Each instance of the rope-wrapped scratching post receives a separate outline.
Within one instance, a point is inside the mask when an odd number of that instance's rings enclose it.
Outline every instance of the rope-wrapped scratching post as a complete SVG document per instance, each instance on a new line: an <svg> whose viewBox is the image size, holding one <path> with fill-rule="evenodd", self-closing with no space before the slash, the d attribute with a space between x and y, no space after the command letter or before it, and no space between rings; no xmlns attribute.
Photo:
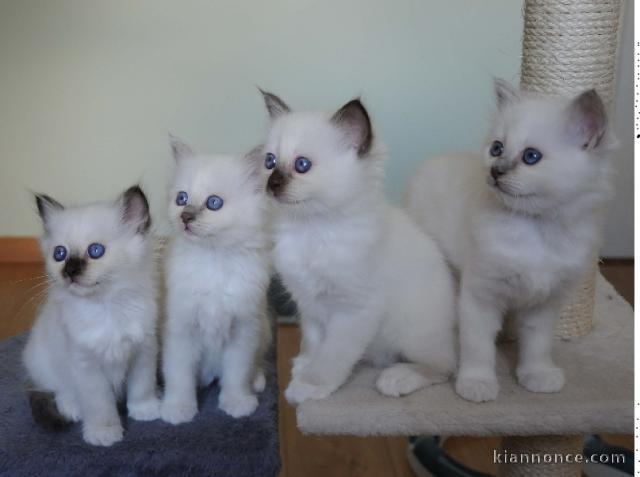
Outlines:
<svg viewBox="0 0 640 477"><path fill-rule="evenodd" d="M608 107L614 100L622 0L525 0L524 17L523 49L521 69L521 89L529 91L553 95L573 95L594 87ZM590 264L584 264L587 272L563 309L556 330L556 335L562 338L586 335L591 330L593 315L598 250L594 250ZM503 439L503 449L517 453L567 454L578 455L582 453L582 438L573 436L540 436L536 437L508 437ZM521 463L501 465L501 475L512 476L556 475L579 476L581 472L581 465L546 465Z"/></svg>
<svg viewBox="0 0 640 477"><path fill-rule="evenodd" d="M521 87L525 90L554 95L574 95L594 87L609 108L615 96L616 75L622 0L525 0L523 47L521 71ZM591 330L594 304L595 280L597 269L597 251L593 250L593 259L585 275L565 306L556 329L556 335L563 338L585 335Z"/></svg>

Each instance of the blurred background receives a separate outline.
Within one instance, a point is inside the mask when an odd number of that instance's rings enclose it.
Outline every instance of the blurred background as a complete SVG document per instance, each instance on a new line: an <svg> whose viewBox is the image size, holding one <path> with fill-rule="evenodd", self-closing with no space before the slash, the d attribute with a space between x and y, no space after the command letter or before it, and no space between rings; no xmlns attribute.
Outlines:
<svg viewBox="0 0 640 477"><path fill-rule="evenodd" d="M389 147L388 192L393 201L400 201L405 182L417 162L431 155L480 148L493 107L492 76L499 76L518 83L522 26L522 2L510 0L438 2L419 0L362 0L348 1L276 0L272 1L194 0L183 2L163 0L58 1L0 0L0 182L5 204L0 209L0 236L26 236L41 233L30 190L45 192L67 204L111 198L138 180L149 194L159 234L165 232L165 185L172 166L166 137L169 131L183 137L205 152L243 152L261 142L268 121L256 84L283 97L293 108L333 110L355 95L361 95L371 112L376 130ZM632 12L626 13L615 120L622 145L614 161L619 172L616 200L609 217L603 256L628 257L633 255L633 155Z"/></svg>

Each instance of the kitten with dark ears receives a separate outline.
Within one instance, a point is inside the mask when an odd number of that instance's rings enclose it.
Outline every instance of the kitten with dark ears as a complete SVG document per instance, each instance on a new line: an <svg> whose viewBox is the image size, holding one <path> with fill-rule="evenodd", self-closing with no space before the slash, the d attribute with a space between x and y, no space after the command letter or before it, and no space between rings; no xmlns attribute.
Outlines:
<svg viewBox="0 0 640 477"><path fill-rule="evenodd" d="M594 90L587 91L572 98L547 98L523 92L498 79L495 85L498 111L492 125L488 143L482 155L461 155L429 159L420 167L409 188L408 200L410 211L423 227L437 240L449 262L462 274L459 300L461 360L456 385L457 392L466 399L479 402L496 399L499 388L495 371L495 339L506 311L513 311L518 319L520 353L516 373L521 385L533 392L558 392L565 383L564 372L552 362L552 349L554 325L568 293L592 263L600 241L603 213L611 188L611 168L609 157L614 141L608 127L604 104Z"/></svg>
<svg viewBox="0 0 640 477"><path fill-rule="evenodd" d="M123 193L115 203L103 203L67 208L45 195L36 195L38 210L44 225L44 234L40 241L49 282L48 295L33 327L24 352L24 363L38 391L31 398L34 418L49 427L59 427L70 421L82 421L84 440L90 444L108 446L122 439L123 431L116 402L126 391L128 415L137 420L151 420L159 417L160 406L156 391L156 370L157 348L156 328L157 308L152 240L149 231L151 222L147 200L141 189L135 185ZM47 393L52 393L56 403L45 404Z"/></svg>
<svg viewBox="0 0 640 477"><path fill-rule="evenodd" d="M216 378L220 378L219 408L233 417L247 416L254 412L258 404L256 393L264 390L265 378L261 365L263 357L271 339L270 329L266 313L266 292L270 276L269 242L265 226L265 201L255 169L249 159L224 155L207 155L196 152L182 140L171 136L171 144L176 167L170 187L169 219L174 231L167 254L166 269L167 295L167 321L163 336L163 371L165 379L165 392L161 413L165 421L175 424L191 421L197 412L196 390L198 386L209 386Z"/></svg>
<svg viewBox="0 0 640 477"><path fill-rule="evenodd" d="M295 403L326 397L344 384L358 360L365 359L383 367L376 384L379 391L387 396L401 396L432 384L446 381L455 368L456 358L454 343L454 292L452 278L442 255L431 238L420 231L404 212L388 205L383 192L382 152L375 142L368 113L359 100L351 100L333 115L292 112L278 96L262 92L272 122L264 148L262 172L274 210L274 261L284 283L299 306L302 330L301 352L294 362L292 380L285 392L288 402Z"/></svg>

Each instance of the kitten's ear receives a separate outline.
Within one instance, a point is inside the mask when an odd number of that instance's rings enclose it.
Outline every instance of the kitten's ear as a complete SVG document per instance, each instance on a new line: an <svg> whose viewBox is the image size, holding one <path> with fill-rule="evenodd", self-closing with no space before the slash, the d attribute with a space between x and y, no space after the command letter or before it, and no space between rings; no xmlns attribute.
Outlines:
<svg viewBox="0 0 640 477"><path fill-rule="evenodd" d="M56 212L64 209L64 207L57 201L47 195L41 194L35 194L36 203L38 211L46 231L48 227L48 222L52 214Z"/></svg>
<svg viewBox="0 0 640 477"><path fill-rule="evenodd" d="M262 192L265 188L265 182L261 174L264 161L263 162L264 154L263 155L264 148L263 144L255 147L250 151L244 155L243 160L247 164L249 181L254 185L256 192Z"/></svg>
<svg viewBox="0 0 640 477"><path fill-rule="evenodd" d="M151 224L151 220L149 206L146 196L139 186L135 185L126 190L120 197L118 201L122 214L122 221L126 224L132 225L136 229L136 233L145 234L149 231Z"/></svg>
<svg viewBox="0 0 640 477"><path fill-rule="evenodd" d="M183 140L169 133L169 139L171 147L173 157L177 162L185 158L190 157L194 157L195 153L189 144Z"/></svg>
<svg viewBox="0 0 640 477"><path fill-rule="evenodd" d="M571 141L584 149L594 149L600 145L606 132L607 124L607 118L606 109L602 100L595 90L591 89L577 96L569 105L567 111L567 133Z"/></svg>
<svg viewBox="0 0 640 477"><path fill-rule="evenodd" d="M350 101L343 106L332 116L331 121L335 126L343 132L351 147L355 148L359 157L363 157L370 151L373 141L373 134L369 114L359 98Z"/></svg>
<svg viewBox="0 0 640 477"><path fill-rule="evenodd" d="M258 88L263 97L268 113L271 119L275 119L281 116L290 112L291 110L287 104L283 100L277 96L273 94Z"/></svg>
<svg viewBox="0 0 640 477"><path fill-rule="evenodd" d="M510 104L518 102L521 98L521 94L519 89L515 87L510 83L505 80L498 78L494 78L494 87L496 98L496 103L499 110Z"/></svg>

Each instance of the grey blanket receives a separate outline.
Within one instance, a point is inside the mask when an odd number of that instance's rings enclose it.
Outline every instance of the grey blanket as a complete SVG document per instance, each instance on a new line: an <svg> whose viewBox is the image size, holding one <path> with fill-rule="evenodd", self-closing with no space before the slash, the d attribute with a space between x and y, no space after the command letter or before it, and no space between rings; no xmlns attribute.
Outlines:
<svg viewBox="0 0 640 477"><path fill-rule="evenodd" d="M200 411L191 423L173 426L162 421L139 422L122 417L126 435L122 441L109 448L92 447L82 440L80 425L76 424L68 431L55 433L45 431L34 424L24 389L25 373L21 364L21 353L27 335L22 335L0 343L0 475L13 477L28 476L181 476L258 476L262 477L275 476L280 470L277 421L277 383L275 369L275 349L271 350L268 361L266 390L259 396L259 406L254 415L236 420L218 409L218 387L215 383L200 393Z"/></svg>

